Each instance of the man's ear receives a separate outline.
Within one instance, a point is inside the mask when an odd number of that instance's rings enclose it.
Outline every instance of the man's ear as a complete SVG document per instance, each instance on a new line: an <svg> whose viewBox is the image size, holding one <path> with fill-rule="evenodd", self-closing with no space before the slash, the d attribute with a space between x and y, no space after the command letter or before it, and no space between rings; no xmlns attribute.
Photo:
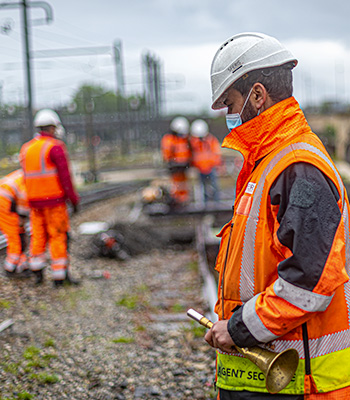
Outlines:
<svg viewBox="0 0 350 400"><path fill-rule="evenodd" d="M262 110L267 108L265 103L266 103L268 96L265 86L258 82L253 85L253 87L251 99L252 104L254 105L257 110Z"/></svg>

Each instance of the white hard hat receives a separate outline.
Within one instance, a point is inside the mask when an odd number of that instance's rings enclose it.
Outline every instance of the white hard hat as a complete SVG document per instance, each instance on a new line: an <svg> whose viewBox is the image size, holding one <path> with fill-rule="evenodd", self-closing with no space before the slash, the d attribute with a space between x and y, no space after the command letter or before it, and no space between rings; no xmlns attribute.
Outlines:
<svg viewBox="0 0 350 400"><path fill-rule="evenodd" d="M63 138L65 134L65 130L60 119L60 118L56 112L50 109L41 109L43 110L38 111L34 119L34 126L37 128L48 126L55 126L56 130L55 135L59 138Z"/></svg>
<svg viewBox="0 0 350 400"><path fill-rule="evenodd" d="M205 137L209 133L209 129L208 125L205 121L201 119L196 119L191 125L191 135L195 137L201 138Z"/></svg>
<svg viewBox="0 0 350 400"><path fill-rule="evenodd" d="M35 114L34 123L35 127L53 126L57 127L57 126L62 124L60 119L57 113L54 111L50 109L43 109L39 111L38 111L36 115Z"/></svg>
<svg viewBox="0 0 350 400"><path fill-rule="evenodd" d="M189 132L189 124L188 120L184 117L177 117L173 119L170 125L170 129L180 135L187 135Z"/></svg>
<svg viewBox="0 0 350 400"><path fill-rule="evenodd" d="M270 36L260 33L243 33L231 37L224 42L214 56L211 67L212 105L212 109L219 109L227 106L222 102L226 100L221 97L232 84L245 74L254 70L284 65L287 63L293 63L293 67L297 65L297 61L293 54L288 50L276 39Z"/></svg>

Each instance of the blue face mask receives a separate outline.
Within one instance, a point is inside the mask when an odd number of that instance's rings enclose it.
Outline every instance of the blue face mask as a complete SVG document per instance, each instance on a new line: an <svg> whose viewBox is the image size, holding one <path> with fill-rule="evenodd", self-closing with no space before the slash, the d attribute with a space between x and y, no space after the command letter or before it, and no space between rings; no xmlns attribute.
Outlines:
<svg viewBox="0 0 350 400"><path fill-rule="evenodd" d="M242 125L242 121L241 117L239 113L235 113L233 114L227 114L226 117L226 123L227 127L229 130L230 131L235 128L241 125Z"/></svg>
<svg viewBox="0 0 350 400"><path fill-rule="evenodd" d="M252 87L248 94L242 108L240 113L227 114L226 117L226 124L229 130L230 133L231 131L231 130L241 125L242 125L242 121L241 116L247 103L253 89Z"/></svg>

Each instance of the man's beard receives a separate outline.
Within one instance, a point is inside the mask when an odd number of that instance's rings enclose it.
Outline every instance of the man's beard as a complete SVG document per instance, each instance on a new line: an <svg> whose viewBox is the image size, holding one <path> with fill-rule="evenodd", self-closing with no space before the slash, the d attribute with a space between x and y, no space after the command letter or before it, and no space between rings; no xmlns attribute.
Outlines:
<svg viewBox="0 0 350 400"><path fill-rule="evenodd" d="M243 112L241 116L242 119L242 123L248 122L249 121L257 116L257 112L253 105L251 104L249 100L248 101Z"/></svg>

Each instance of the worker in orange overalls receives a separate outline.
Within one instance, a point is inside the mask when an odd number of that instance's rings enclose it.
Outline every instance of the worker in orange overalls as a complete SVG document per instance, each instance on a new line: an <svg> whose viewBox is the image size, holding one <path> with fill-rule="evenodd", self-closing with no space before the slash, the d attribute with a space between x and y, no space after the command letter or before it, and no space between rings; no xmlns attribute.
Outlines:
<svg viewBox="0 0 350 400"><path fill-rule="evenodd" d="M34 118L34 125L38 129L38 133L33 139L22 146L20 153L20 159L24 174L30 209L30 218L32 233L32 237L30 249L30 267L38 279L36 281L39 285L43 280L43 270L46 265L46 247L48 243L50 251L52 275L55 287L61 286L65 283L72 284L79 284L70 275L68 269L69 264L68 245L69 218L66 200L70 201L76 213L79 200L79 198L74 188L70 172L68 154L64 143L57 138L64 130L59 117L55 112L49 109L41 109Z"/></svg>
<svg viewBox="0 0 350 400"><path fill-rule="evenodd" d="M191 158L191 153L188 136L189 134L189 121L184 117L175 117L170 124L170 132L164 135L161 141L161 149L164 162L166 162L171 176L171 187L170 192L173 203L173 205L183 205L189 201L189 192L187 174Z"/></svg>
<svg viewBox="0 0 350 400"><path fill-rule="evenodd" d="M192 161L191 165L199 171L200 180L201 184L204 203L211 201L219 201L219 189L217 181L217 168L222 165L221 148L218 139L209 132L208 124L203 119L196 119L191 125L191 130L190 143L192 154Z"/></svg>
<svg viewBox="0 0 350 400"><path fill-rule="evenodd" d="M218 234L221 240L215 268L219 273L218 300L214 309L219 319L205 335L206 341L217 350L216 386L219 390L218 400L274 399L279 400L350 400L350 271L349 202L347 192L335 165L318 136L313 133L297 101L293 96L293 68L298 64L293 54L274 38L265 34L248 32L232 36L221 45L213 58L211 73L213 109L227 108L226 122L229 132L221 146L240 151L245 160L237 180L233 217ZM279 353L291 347L298 353L298 368L290 370L293 379L278 393L268 393L265 376L256 364L235 351L234 345L243 348L267 346Z"/></svg>
<svg viewBox="0 0 350 400"><path fill-rule="evenodd" d="M29 209L26 190L24 183L24 177L22 169L18 169L0 180L0 229L6 238L7 242L7 254L4 265L5 275L10 278L21 278L30 276L28 267L27 258L25 253L26 247L26 241L24 224L29 215Z"/></svg>

